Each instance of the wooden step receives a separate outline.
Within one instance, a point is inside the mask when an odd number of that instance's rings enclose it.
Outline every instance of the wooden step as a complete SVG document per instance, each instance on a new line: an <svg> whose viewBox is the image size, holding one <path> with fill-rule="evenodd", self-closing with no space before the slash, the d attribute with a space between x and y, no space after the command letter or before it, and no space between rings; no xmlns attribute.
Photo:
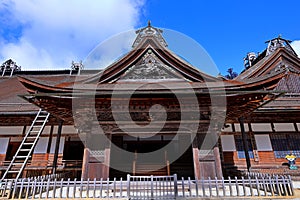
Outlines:
<svg viewBox="0 0 300 200"><path fill-rule="evenodd" d="M167 175L167 167L165 165L161 164L137 164L136 167L135 171L135 175Z"/></svg>

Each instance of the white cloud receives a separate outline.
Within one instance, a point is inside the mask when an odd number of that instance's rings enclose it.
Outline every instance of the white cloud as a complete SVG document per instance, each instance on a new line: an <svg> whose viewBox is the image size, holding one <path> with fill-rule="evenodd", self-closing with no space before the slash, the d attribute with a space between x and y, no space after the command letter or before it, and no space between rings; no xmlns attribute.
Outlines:
<svg viewBox="0 0 300 200"><path fill-rule="evenodd" d="M113 36L102 42L94 49L93 49L87 57L84 64L92 68L96 68L98 67L103 68L115 61L126 53L128 53L136 36L135 32L136 31L133 30L124 32L121 33Z"/></svg>
<svg viewBox="0 0 300 200"><path fill-rule="evenodd" d="M300 40L296 40L292 42L291 45L297 54L299 58L300 56Z"/></svg>
<svg viewBox="0 0 300 200"><path fill-rule="evenodd" d="M40 1L32 0L21 1L17 0L5 0L0 4L0 8L7 5L10 12L10 17L13 17L17 24L22 24L22 30L20 36L17 40L11 40L3 41L3 36L0 35L0 45L0 59L4 60L11 58L17 62L24 69L38 69L69 68L70 64L72 60L76 61L83 60L96 45L110 36L114 34L134 28L139 23L140 13L144 4L143 0L103 0L99 1L91 0L63 0L44 0Z"/></svg>
<svg viewBox="0 0 300 200"><path fill-rule="evenodd" d="M6 58L13 58L13 60L16 60L18 65L25 66L23 65L24 63L27 69L33 68L38 69L50 69L55 65L52 60L51 56L49 54L46 50L41 48L35 47L29 42L24 38L21 38L20 42L17 44L10 43L1 48L1 55Z"/></svg>

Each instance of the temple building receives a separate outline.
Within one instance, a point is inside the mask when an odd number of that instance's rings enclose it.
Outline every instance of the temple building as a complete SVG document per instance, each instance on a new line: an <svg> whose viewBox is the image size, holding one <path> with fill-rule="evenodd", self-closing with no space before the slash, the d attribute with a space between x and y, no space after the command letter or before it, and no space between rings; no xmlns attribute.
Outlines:
<svg viewBox="0 0 300 200"><path fill-rule="evenodd" d="M248 171L254 171L266 173L294 173L298 171L289 170L285 156L290 153L300 157L300 60L288 41L280 37L267 41L267 48L261 54L249 53L245 59L245 70L231 81L221 77L214 77L200 71L178 55L170 50L161 30L149 25L139 29L131 50L125 55L102 70L84 70L81 63L72 63L72 70L38 71L22 71L14 62L4 63L1 68L0 113L0 178L21 177L55 173L69 173L70 177L94 178L123 177L127 174L140 175L167 175L175 173L179 176L200 178L229 176Z"/></svg>

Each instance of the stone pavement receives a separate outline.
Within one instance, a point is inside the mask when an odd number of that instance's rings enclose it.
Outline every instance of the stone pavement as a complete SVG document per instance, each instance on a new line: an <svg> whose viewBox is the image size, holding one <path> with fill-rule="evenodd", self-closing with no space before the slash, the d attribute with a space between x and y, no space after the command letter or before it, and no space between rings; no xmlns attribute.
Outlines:
<svg viewBox="0 0 300 200"><path fill-rule="evenodd" d="M299 199L300 200L300 181L293 181L293 184L295 195L293 199Z"/></svg>

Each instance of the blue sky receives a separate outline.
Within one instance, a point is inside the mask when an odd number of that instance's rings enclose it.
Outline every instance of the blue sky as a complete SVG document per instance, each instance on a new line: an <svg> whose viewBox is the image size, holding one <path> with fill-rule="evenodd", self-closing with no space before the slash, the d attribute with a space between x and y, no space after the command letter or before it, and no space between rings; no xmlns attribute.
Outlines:
<svg viewBox="0 0 300 200"><path fill-rule="evenodd" d="M300 5L300 1L294 0L283 1L273 0L264 0L242 1L238 0L224 1L218 1L214 0L208 1L201 1L197 0L187 1L183 1L180 3L173 3L169 1L153 0L146 3L146 13L143 18L152 20L153 25L161 27L167 27L181 32L191 37L203 46L210 55L222 73L225 74L227 68L232 67L239 73L243 68L243 57L250 51L259 52L263 51L266 46L265 41L278 36L280 34L285 38L292 40L300 40L300 16L299 11Z"/></svg>
<svg viewBox="0 0 300 200"><path fill-rule="evenodd" d="M88 0L45 0L41 1L27 0L22 1L14 0L1 0L0 5L0 63L11 57L25 70L36 69L62 69L69 68L72 60L76 61L84 60L91 50L111 36L127 30L134 29L147 25L147 21L151 20L153 26L171 29L183 33L192 38L204 47L216 64L222 74L226 74L227 68L231 67L238 72L243 71L243 58L249 51L262 52L266 46L265 41L278 36L280 34L285 38L295 41L293 44L300 55L300 17L299 13L300 1L296 0L282 1L275 0L255 1L240 1L236 0L228 1L207 1L193 0L189 1L137 0L104 0L100 1Z"/></svg>

